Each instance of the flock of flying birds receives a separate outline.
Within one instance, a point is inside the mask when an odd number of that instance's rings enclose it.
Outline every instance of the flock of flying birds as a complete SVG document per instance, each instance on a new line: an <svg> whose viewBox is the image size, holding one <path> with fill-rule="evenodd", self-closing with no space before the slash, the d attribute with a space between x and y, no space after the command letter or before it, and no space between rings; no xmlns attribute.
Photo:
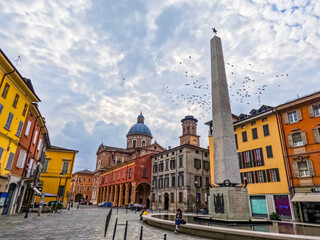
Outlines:
<svg viewBox="0 0 320 240"><path fill-rule="evenodd" d="M176 93L176 87L172 88L167 85L165 88L166 94L168 95L171 102L176 105L182 105L188 109L188 114L195 114L200 120L208 115L206 114L211 114L212 101L211 90L211 81L208 77L195 75L192 70L189 70L183 67L184 61L179 62L182 68L184 77L183 94L179 88L179 93ZM263 72L255 74L255 77L245 76L247 75L238 74L237 67L231 63L226 63L226 72L228 72L232 75L228 78L233 81L229 83L229 92L230 102L236 102L242 104L250 105L251 104L260 105L260 97L272 87L274 87L273 83L269 85L266 84L260 85L261 79L265 73ZM279 74L271 77L279 79L290 76L287 72L286 74ZM186 61L192 61L192 57L190 55ZM252 64L250 63L247 65L252 69ZM280 87L280 85L277 80L277 87ZM189 63L185 65L191 65Z"/></svg>

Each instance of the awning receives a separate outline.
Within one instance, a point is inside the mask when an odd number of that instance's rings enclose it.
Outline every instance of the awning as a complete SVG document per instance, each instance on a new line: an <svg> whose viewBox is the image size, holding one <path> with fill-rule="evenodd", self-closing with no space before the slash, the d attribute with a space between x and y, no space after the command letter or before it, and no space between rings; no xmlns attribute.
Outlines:
<svg viewBox="0 0 320 240"><path fill-rule="evenodd" d="M35 187L33 187L33 189L36 193L37 195L41 195L41 192Z"/></svg>
<svg viewBox="0 0 320 240"><path fill-rule="evenodd" d="M293 202L320 202L320 194L316 193L296 193L292 199L290 200Z"/></svg>

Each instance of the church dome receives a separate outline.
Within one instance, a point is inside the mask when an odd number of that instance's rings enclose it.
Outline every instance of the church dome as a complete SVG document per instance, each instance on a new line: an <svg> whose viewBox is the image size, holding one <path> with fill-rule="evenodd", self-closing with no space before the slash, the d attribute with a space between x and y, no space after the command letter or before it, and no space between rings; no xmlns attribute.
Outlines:
<svg viewBox="0 0 320 240"><path fill-rule="evenodd" d="M137 123L132 126L129 130L127 134L128 135L142 134L145 135L152 137L152 136L151 132L147 125L144 124L144 117L141 112L137 119Z"/></svg>

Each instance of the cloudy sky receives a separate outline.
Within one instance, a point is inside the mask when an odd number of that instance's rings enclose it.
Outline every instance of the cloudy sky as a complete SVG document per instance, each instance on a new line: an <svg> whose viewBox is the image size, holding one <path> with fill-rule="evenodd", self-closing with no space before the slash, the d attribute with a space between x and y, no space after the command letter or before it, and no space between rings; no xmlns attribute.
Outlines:
<svg viewBox="0 0 320 240"><path fill-rule="evenodd" d="M40 109L47 122L52 145L80 150L75 165L75 171L87 168L93 170L95 166L97 148L102 142L107 145L125 147L127 130L135 123L138 114L142 110L147 124L158 143L165 147L178 145L181 132L180 120L186 115L191 114L199 119L198 126L202 147L208 147L207 128L204 123L211 119L210 100L210 49L209 42L213 35L210 27L215 27L222 40L231 100L232 110L235 114L246 113L262 104L274 106L297 97L320 90L320 1L302 0L298 1L282 0L258 1L180 0L143 1L129 0L67 0L55 1L37 0L11 1L0 0L0 47L16 66L22 75L31 79L38 95L41 99Z"/></svg>

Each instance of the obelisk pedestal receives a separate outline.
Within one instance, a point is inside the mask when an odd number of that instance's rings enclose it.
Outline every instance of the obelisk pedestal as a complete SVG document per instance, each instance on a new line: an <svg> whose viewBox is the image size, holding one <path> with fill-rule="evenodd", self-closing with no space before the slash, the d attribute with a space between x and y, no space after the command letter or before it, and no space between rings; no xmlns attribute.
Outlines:
<svg viewBox="0 0 320 240"><path fill-rule="evenodd" d="M210 40L211 50L211 68L212 90L212 109L214 162L214 184L217 186L210 189L209 212L214 220L215 219L230 221L246 221L250 219L249 201L247 189L240 186L240 172L236 149L233 127L232 117L226 76L223 55L221 40L219 37L215 36Z"/></svg>

